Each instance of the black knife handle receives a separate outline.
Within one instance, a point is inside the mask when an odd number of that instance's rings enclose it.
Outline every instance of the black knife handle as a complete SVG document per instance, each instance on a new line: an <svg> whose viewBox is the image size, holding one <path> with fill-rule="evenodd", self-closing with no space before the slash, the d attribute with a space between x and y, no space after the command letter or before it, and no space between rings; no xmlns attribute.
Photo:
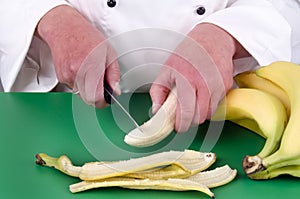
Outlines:
<svg viewBox="0 0 300 199"><path fill-rule="evenodd" d="M109 83L104 82L104 98L107 103L110 104L112 103L112 100L111 95L113 94L113 90L112 89L108 84Z"/></svg>

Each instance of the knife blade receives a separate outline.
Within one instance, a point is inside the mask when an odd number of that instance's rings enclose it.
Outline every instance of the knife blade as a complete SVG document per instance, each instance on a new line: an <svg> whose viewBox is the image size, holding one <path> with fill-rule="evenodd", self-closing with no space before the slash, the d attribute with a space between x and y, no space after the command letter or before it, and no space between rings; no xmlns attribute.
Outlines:
<svg viewBox="0 0 300 199"><path fill-rule="evenodd" d="M113 91L111 87L105 82L104 85L104 97L106 102L110 104L115 103L119 107L132 123L135 127L139 129L140 127L139 125L131 115L124 107L119 101L113 94Z"/></svg>

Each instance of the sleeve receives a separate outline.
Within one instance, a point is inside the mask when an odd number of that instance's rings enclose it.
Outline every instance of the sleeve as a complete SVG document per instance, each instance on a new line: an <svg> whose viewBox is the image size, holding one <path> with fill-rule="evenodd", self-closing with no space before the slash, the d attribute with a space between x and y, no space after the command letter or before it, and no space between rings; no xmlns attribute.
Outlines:
<svg viewBox="0 0 300 199"><path fill-rule="evenodd" d="M0 13L0 78L4 91L10 91L18 74L23 63L29 48L31 44L35 29L40 19L50 10L55 7L59 5L67 4L67 2L63 0L53 0L49 1L33 0L19 0L15 1L7 0L1 0Z"/></svg>
<svg viewBox="0 0 300 199"><path fill-rule="evenodd" d="M237 0L230 4L227 8L218 11L207 17L204 22L212 23L222 28L228 32L241 43L244 48L249 52L259 65L266 65L277 60L291 61L291 28L289 24L278 10L273 6L272 1L264 0Z"/></svg>

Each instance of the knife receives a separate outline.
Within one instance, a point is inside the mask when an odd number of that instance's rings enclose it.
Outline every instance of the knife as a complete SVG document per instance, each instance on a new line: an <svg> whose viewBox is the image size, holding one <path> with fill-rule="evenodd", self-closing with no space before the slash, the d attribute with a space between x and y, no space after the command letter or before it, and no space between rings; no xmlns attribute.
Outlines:
<svg viewBox="0 0 300 199"><path fill-rule="evenodd" d="M115 103L119 107L132 123L135 127L139 129L140 127L139 125L135 120L130 114L123 106L113 94L113 91L111 87L105 82L104 85L104 97L105 101L109 104Z"/></svg>

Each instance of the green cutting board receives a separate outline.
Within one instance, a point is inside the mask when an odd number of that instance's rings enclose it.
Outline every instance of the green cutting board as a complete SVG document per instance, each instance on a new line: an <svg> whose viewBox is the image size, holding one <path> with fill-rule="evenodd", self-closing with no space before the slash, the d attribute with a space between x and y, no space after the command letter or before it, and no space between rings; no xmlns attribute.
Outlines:
<svg viewBox="0 0 300 199"><path fill-rule="evenodd" d="M207 122L183 134L177 134L173 133L162 142L154 146L141 149L129 146L123 142L125 131L130 128L129 123L118 111L115 104L104 109L97 110L84 104L79 97L66 93L50 93L44 94L22 93L0 93L0 153L1 157L0 172L1 177L0 192L0 199L31 198L56 198L71 199L114 198L131 199L136 198L151 199L156 198L165 199L170 198L183 199L210 198L203 193L194 191L180 192L145 190L131 190L117 187L97 189L75 194L71 193L67 186L80 181L76 178L67 176L53 169L40 166L35 164L35 154L43 152L53 156L58 156L65 154L77 165L81 165L87 162L99 160L116 160L137 157L165 150L180 150L186 148L203 151L210 151L216 153L218 159L211 168L226 164L238 170L238 175L232 182L226 185L212 189L217 199L250 199L281 198L298 199L300 195L300 179L287 176L265 181L257 181L251 180L242 172L241 161L245 155L253 155L260 151L264 143L263 139L249 131L229 122L224 122L215 123ZM149 118L151 102L147 94L135 94L133 95L123 95L120 99L129 109L134 118L141 124Z"/></svg>

